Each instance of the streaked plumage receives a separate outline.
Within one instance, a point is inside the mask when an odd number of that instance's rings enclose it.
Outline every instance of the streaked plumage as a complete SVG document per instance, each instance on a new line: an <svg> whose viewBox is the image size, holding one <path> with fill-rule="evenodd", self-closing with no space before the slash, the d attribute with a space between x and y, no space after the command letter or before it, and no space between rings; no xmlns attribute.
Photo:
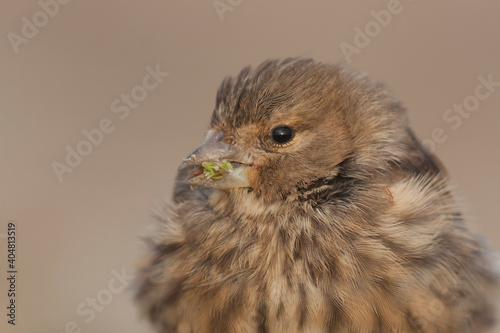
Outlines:
<svg viewBox="0 0 500 333"><path fill-rule="evenodd" d="M235 78L226 79L220 87L205 144L182 163L172 203L161 205L156 214L156 230L149 235L150 254L138 273L136 298L139 306L159 332L482 332L493 323L493 311L490 302L497 278L492 271L492 262L481 240L465 228L460 208L451 194L449 180L439 162L421 146L409 128L405 113L399 102L390 96L384 87L361 74L348 71L341 66L323 64L307 59L268 60L255 69L246 68ZM230 179L208 181L192 172L205 160L229 160L237 171ZM294 130L291 141L280 147L271 136L272 129L283 125ZM189 184L202 186L191 191Z"/></svg>

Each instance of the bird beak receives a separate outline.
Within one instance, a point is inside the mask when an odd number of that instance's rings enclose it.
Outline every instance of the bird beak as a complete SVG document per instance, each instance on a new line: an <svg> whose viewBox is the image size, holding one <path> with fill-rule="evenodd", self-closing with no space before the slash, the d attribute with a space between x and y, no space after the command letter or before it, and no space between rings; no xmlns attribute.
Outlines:
<svg viewBox="0 0 500 333"><path fill-rule="evenodd" d="M224 190L226 189L251 187L249 183L247 173L251 167L251 163L248 159L243 157L242 151L233 145L224 142L224 133L221 131L214 133L210 133L202 145L186 158L180 166L179 171L189 168L188 176L183 183L193 186L198 186Z"/></svg>

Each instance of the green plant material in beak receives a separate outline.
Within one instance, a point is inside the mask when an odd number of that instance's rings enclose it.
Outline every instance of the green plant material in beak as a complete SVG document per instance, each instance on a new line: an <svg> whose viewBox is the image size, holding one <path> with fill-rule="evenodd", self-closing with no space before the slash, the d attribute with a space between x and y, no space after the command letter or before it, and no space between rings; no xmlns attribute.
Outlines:
<svg viewBox="0 0 500 333"><path fill-rule="evenodd" d="M221 161L216 161L210 162L206 161L202 163L201 167L204 175L208 180L220 180L224 178L225 174L232 172L232 166L230 162L225 160Z"/></svg>

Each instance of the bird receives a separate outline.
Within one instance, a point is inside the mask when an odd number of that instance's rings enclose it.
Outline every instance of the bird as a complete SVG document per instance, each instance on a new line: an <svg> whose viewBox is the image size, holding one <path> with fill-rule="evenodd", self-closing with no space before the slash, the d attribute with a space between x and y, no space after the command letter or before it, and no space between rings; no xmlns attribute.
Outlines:
<svg viewBox="0 0 500 333"><path fill-rule="evenodd" d="M406 109L381 82L341 64L324 63L310 58L268 59L256 67L246 67L237 76L224 79L217 92L215 105L204 142L192 153L181 161L172 197L157 204L150 228L145 237L146 252L137 269L134 298L139 310L157 332L175 333L272 332L408 333L415 332L486 332L494 327L494 302L499 280L495 257L484 238L470 231L451 179L441 162L419 141L410 127Z"/></svg>

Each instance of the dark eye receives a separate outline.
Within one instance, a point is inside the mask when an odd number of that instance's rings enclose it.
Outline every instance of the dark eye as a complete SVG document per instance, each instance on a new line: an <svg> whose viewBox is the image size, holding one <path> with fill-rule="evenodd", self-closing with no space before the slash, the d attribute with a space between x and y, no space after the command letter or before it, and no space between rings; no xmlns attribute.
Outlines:
<svg viewBox="0 0 500 333"><path fill-rule="evenodd" d="M289 142L293 139L295 133L293 129L291 127L284 125L281 125L274 127L271 132L271 138L275 144L281 145L285 144Z"/></svg>

